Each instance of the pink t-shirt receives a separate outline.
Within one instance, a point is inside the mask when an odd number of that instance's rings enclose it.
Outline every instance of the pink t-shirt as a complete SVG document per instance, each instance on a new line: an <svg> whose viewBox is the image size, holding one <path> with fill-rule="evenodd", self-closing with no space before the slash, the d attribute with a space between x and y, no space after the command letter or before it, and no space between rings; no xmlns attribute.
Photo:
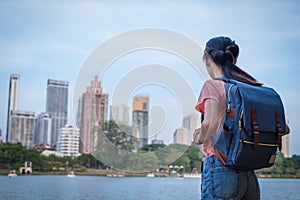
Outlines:
<svg viewBox="0 0 300 200"><path fill-rule="evenodd" d="M219 80L209 80L204 83L204 84L200 93L196 107L195 107L197 111L198 111L205 115L205 112L210 112L204 110L205 106L205 100L208 99L213 99L219 104L218 111L219 120L218 127L215 132L215 134L216 134L223 120L225 114L226 108L226 99L225 88L225 84L223 81ZM202 150L205 157L209 156L214 155L214 148L211 140L207 140L209 141L204 142L202 146Z"/></svg>

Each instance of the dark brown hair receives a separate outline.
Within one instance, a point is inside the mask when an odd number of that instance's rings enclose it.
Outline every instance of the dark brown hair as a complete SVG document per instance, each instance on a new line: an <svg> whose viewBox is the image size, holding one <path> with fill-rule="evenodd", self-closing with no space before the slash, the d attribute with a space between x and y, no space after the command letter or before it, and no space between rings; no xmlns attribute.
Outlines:
<svg viewBox="0 0 300 200"><path fill-rule="evenodd" d="M206 44L206 48L205 49L203 58L211 58L214 62L217 65L222 67L222 71L225 77L246 83L254 85L263 85L260 83L254 78L249 74L234 64L236 62L239 52L239 48L237 44L228 37L226 37L220 36L222 37L218 37L210 39Z"/></svg>

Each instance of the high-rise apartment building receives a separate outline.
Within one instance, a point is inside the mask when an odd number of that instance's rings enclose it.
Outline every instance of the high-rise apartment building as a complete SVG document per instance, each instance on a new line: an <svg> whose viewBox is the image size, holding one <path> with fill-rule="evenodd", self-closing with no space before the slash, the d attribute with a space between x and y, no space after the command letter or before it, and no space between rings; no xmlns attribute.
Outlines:
<svg viewBox="0 0 300 200"><path fill-rule="evenodd" d="M290 134L288 134L282 137L282 151L280 151L284 154L282 155L286 158L289 158L290 156L290 142L289 137L290 139Z"/></svg>
<svg viewBox="0 0 300 200"><path fill-rule="evenodd" d="M37 118L35 132L35 144L41 144L50 145L51 143L51 134L52 120L50 114L45 112L42 112Z"/></svg>
<svg viewBox="0 0 300 200"><path fill-rule="evenodd" d="M9 87L8 104L7 120L6 137L6 141L11 142L10 124L10 117L13 110L17 110L18 104L19 85L19 81L20 77L19 74L12 74L10 77Z"/></svg>
<svg viewBox="0 0 300 200"><path fill-rule="evenodd" d="M148 144L149 128L149 97L141 96L135 96L133 99L133 108L132 106L133 113L132 122L133 132L133 136L137 139L138 143L135 148L140 148Z"/></svg>
<svg viewBox="0 0 300 200"><path fill-rule="evenodd" d="M181 128L176 129L173 135L173 139L175 144L180 144L189 145L191 144L189 140L188 139L188 135L189 131L184 127L179 127Z"/></svg>
<svg viewBox="0 0 300 200"><path fill-rule="evenodd" d="M48 79L47 84L47 89L46 108L46 112L49 113L51 118L52 118L51 137L51 144L55 144L57 141L58 137L59 129L63 127L67 124L68 106L68 82L64 81Z"/></svg>
<svg viewBox="0 0 300 200"><path fill-rule="evenodd" d="M281 153L282 152L284 157L287 158L291 157L290 156L290 134L288 134L282 137L282 149ZM289 119L286 119L287 125L290 126L289 123Z"/></svg>
<svg viewBox="0 0 300 200"><path fill-rule="evenodd" d="M80 153L88 154L91 153L97 149L99 133L99 129L101 129L103 123L107 121L108 105L108 94L104 93L102 87L101 83L98 79L98 76L95 76L95 80L91 81L91 85L87 87L86 91L79 100L79 108L77 118L77 123L80 127Z"/></svg>
<svg viewBox="0 0 300 200"><path fill-rule="evenodd" d="M188 128L186 129L191 130L193 131L200 126L200 124L199 115L197 114L190 114L186 116L183 119L183 127Z"/></svg>
<svg viewBox="0 0 300 200"><path fill-rule="evenodd" d="M32 148L34 147L34 143L35 123L35 116L34 112L24 111L14 110L11 112L10 119L10 138L9 142L15 143L19 142L24 146L28 148Z"/></svg>
<svg viewBox="0 0 300 200"><path fill-rule="evenodd" d="M194 130L200 126L200 124L199 115L197 114L190 114L186 116L183 119L182 126L186 128L187 129L187 133L186 138L187 144L191 144L192 143Z"/></svg>
<svg viewBox="0 0 300 200"><path fill-rule="evenodd" d="M110 106L110 120L112 120L116 122L117 124L128 125L129 125L129 106L128 106L124 104L119 104L121 105L114 105Z"/></svg>
<svg viewBox="0 0 300 200"><path fill-rule="evenodd" d="M70 125L66 125L65 127L61 128L60 128L58 140L57 145L57 152L61 153L64 156L79 156L79 138L80 136L79 129Z"/></svg>

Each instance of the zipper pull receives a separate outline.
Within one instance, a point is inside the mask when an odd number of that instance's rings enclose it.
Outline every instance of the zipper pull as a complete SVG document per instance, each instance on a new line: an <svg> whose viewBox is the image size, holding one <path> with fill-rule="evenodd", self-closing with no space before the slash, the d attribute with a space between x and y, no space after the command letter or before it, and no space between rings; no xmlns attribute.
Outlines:
<svg viewBox="0 0 300 200"><path fill-rule="evenodd" d="M240 115L238 124L239 130L240 131L242 131L242 122L243 114L243 110L242 110Z"/></svg>
<svg viewBox="0 0 300 200"><path fill-rule="evenodd" d="M238 123L239 131L242 131L242 123L241 118Z"/></svg>
<svg viewBox="0 0 300 200"><path fill-rule="evenodd" d="M227 111L229 114L231 109L230 106L230 102L228 102L227 107Z"/></svg>

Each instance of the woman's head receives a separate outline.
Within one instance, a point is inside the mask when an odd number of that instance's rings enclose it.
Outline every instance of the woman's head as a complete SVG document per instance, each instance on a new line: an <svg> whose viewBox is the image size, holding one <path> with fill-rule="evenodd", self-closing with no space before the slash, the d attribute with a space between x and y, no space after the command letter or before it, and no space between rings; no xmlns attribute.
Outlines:
<svg viewBox="0 0 300 200"><path fill-rule="evenodd" d="M256 81L253 77L238 67L236 65L237 58L239 54L239 48L237 44L232 40L228 37L219 36L221 37L216 37L209 40L206 44L203 59L209 59L214 62L217 66L221 68L221 70L225 77L233 79L255 85L262 85Z"/></svg>
<svg viewBox="0 0 300 200"><path fill-rule="evenodd" d="M226 61L227 61L231 62L235 64L239 53L239 48L237 44L233 41L230 38L221 36L222 37L218 37L210 39L206 44L205 52L204 56L208 56L213 60L215 64L222 66L224 65Z"/></svg>

